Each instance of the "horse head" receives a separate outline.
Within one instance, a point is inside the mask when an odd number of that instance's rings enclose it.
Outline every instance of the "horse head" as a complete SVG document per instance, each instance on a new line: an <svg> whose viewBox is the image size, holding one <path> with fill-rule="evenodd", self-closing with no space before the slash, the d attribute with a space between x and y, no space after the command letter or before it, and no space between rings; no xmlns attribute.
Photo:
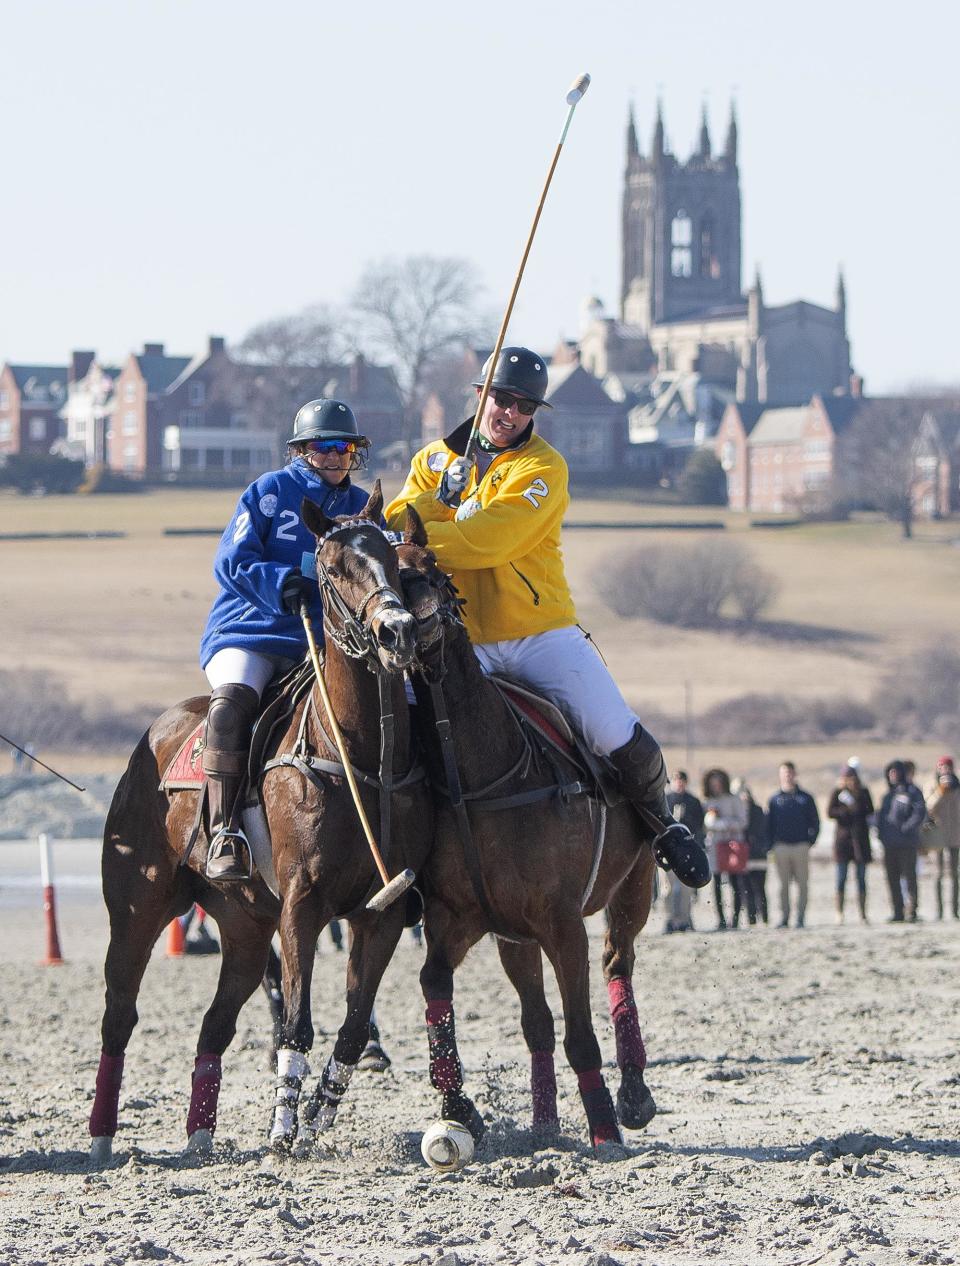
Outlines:
<svg viewBox="0 0 960 1266"><path fill-rule="evenodd" d="M399 566L396 551L380 526L383 498L378 480L364 508L357 517L343 516L331 519L314 503L305 499L302 504L302 520L318 540L315 552L318 582L324 607L326 636L350 657L365 660L372 669L380 665L389 671L400 672L412 665L416 653L417 623L405 608L401 593Z"/></svg>
<svg viewBox="0 0 960 1266"><path fill-rule="evenodd" d="M428 682L440 682L445 674L444 648L447 627L462 627L460 612L461 601L449 576L443 572L428 545L426 532L417 511L411 506L407 506L403 538L396 548L405 605L416 621L417 636L416 653L416 668Z"/></svg>

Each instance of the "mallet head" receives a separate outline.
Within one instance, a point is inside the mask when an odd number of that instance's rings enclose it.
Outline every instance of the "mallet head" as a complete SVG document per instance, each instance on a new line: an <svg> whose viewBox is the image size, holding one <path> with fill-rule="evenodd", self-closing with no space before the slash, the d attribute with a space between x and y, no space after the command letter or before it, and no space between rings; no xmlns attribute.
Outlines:
<svg viewBox="0 0 960 1266"><path fill-rule="evenodd" d="M591 77L588 73L584 73L577 78L571 85L566 95L566 103L571 106L576 105L581 100L590 84Z"/></svg>

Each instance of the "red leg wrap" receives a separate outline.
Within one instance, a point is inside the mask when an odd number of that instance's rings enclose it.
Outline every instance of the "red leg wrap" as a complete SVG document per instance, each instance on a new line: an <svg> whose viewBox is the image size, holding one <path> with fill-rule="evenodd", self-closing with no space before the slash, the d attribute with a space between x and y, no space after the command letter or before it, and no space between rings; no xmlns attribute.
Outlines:
<svg viewBox="0 0 960 1266"><path fill-rule="evenodd" d="M621 1137L612 1100L599 1068L578 1073L578 1083L590 1130L592 1143L594 1147L608 1141L621 1142Z"/></svg>
<svg viewBox="0 0 960 1266"><path fill-rule="evenodd" d="M533 1104L533 1127L556 1124L558 1120L557 1107L557 1087L553 1052L537 1051L531 1053L531 1084Z"/></svg>
<svg viewBox="0 0 960 1266"><path fill-rule="evenodd" d="M218 1100L221 1084L221 1056L213 1054L204 1054L197 1057L193 1074L191 1099L186 1126L188 1138L198 1129L205 1129L213 1133L216 1129Z"/></svg>
<svg viewBox="0 0 960 1266"><path fill-rule="evenodd" d="M646 1066L646 1053L639 1025L636 1005L631 981L620 977L609 980L607 988L611 1014L614 1024L618 1066L622 1069L627 1065L634 1065L642 1071Z"/></svg>
<svg viewBox="0 0 960 1266"><path fill-rule="evenodd" d="M462 1088L462 1074L456 1047L453 1007L450 1000L429 1000L426 1010L428 1035L431 1085L442 1093L459 1092Z"/></svg>
<svg viewBox="0 0 960 1266"><path fill-rule="evenodd" d="M124 1061L124 1055L111 1056L102 1051L100 1059L95 1086L95 1098L89 1121L89 1131L92 1137L113 1137L117 1132L118 1106Z"/></svg>

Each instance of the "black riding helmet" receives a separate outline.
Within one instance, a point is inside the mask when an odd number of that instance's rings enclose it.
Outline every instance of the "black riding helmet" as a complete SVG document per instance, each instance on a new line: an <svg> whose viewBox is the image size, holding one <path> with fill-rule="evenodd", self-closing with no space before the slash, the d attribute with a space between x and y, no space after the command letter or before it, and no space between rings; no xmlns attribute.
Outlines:
<svg viewBox="0 0 960 1266"><path fill-rule="evenodd" d="M337 400L320 398L310 401L301 407L295 417L292 436L285 443L292 445L323 439L352 441L362 448L369 448L370 441L360 433L356 417L349 405Z"/></svg>
<svg viewBox="0 0 960 1266"><path fill-rule="evenodd" d="M520 398L529 399L546 408L553 408L545 400L548 383L547 369L544 359L525 347L513 346L501 348L490 388L507 390ZM471 383L475 387L482 388L490 363L489 359L484 365L478 381Z"/></svg>

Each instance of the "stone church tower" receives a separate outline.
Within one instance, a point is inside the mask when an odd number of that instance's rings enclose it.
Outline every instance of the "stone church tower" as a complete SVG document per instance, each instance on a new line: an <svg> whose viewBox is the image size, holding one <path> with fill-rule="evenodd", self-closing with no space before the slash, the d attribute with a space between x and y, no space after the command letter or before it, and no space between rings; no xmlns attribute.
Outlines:
<svg viewBox="0 0 960 1266"><path fill-rule="evenodd" d="M622 278L620 304L622 321L647 333L656 325L681 320L694 314L722 315L726 309L743 306L741 286L741 210L737 156L737 121L732 108L723 152L713 155L705 110L695 152L683 163L666 149L662 111L659 105L649 156L642 154L631 109L627 133L627 154L622 213Z"/></svg>

